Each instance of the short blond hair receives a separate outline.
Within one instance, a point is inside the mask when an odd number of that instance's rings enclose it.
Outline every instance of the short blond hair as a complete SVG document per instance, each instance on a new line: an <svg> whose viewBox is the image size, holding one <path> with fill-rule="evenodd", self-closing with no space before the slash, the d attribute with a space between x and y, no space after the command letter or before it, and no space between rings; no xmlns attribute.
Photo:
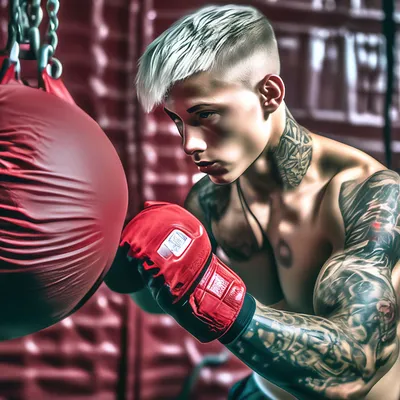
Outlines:
<svg viewBox="0 0 400 400"><path fill-rule="evenodd" d="M174 84L200 72L222 69L227 65L231 65L244 59L258 50L266 50L271 56L274 73L279 73L279 58L275 36L272 26L265 16L255 8L250 6L230 5L210 6L204 7L180 19L158 37L149 45L140 59L136 83L137 93L139 100L146 112L150 112L154 107L162 103L166 97L169 90Z"/></svg>

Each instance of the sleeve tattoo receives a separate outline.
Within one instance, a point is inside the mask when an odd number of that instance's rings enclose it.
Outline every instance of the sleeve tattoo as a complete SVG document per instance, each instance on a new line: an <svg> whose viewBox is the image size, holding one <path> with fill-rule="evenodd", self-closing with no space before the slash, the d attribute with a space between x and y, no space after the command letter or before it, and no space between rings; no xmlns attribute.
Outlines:
<svg viewBox="0 0 400 400"><path fill-rule="evenodd" d="M314 399L323 398L340 399L365 394L377 371L391 363L397 354L396 330L398 319L396 296L391 280L391 272L400 257L400 177L392 171L379 171L362 183L348 182L342 184L339 199L339 204L345 227L345 245L343 251L331 257L324 266L317 280L314 293L315 316L281 311L259 305L251 323L238 339L227 347L257 373L292 393L300 399L310 396Z"/></svg>

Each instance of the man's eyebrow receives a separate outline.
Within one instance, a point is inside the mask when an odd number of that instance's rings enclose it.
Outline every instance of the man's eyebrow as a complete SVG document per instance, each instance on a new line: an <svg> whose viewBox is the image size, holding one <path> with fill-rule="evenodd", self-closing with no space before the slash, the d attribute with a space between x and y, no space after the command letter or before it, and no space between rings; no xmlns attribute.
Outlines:
<svg viewBox="0 0 400 400"><path fill-rule="evenodd" d="M193 106L186 110L187 113L193 113L195 112L200 108L204 106L210 106L213 104L205 103L200 103L202 104L198 104L194 106Z"/></svg>
<svg viewBox="0 0 400 400"><path fill-rule="evenodd" d="M195 105L186 110L186 112L190 114L195 112L199 109L204 106L212 106L212 104L208 103L201 103L196 105ZM167 114L171 114L176 115L175 113L169 110L165 107L164 106L164 110Z"/></svg>

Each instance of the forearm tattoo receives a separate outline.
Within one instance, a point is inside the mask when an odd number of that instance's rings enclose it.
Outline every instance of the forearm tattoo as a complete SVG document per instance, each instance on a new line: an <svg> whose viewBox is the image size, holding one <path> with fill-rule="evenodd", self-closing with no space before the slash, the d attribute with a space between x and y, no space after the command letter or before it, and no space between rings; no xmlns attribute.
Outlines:
<svg viewBox="0 0 400 400"><path fill-rule="evenodd" d="M314 296L315 316L280 311L259 305L250 325L237 341L228 346L231 351L262 376L300 397L305 394L314 398L336 398L341 393L358 393L371 380L378 369L396 356L396 329L398 318L396 295L391 283L391 272L400 257L400 180L398 175L391 171L380 171L361 183L349 182L342 185L340 195L339 204L345 227L345 250L329 259L317 280Z"/></svg>

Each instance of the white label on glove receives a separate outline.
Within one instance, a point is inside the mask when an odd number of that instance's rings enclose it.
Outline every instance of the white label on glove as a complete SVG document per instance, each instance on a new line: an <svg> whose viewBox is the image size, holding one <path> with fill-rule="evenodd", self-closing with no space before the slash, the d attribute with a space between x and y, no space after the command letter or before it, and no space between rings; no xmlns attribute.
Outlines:
<svg viewBox="0 0 400 400"><path fill-rule="evenodd" d="M213 277L213 279L212 283L209 288L210 291L220 298L222 298L222 297L225 292L225 291L229 284L229 282L217 273L215 273Z"/></svg>
<svg viewBox="0 0 400 400"><path fill-rule="evenodd" d="M192 241L192 239L190 238L180 230L175 229L167 238L161 245L158 250L158 254L165 258L172 253L174 256L178 257L183 254L183 253L187 248Z"/></svg>

